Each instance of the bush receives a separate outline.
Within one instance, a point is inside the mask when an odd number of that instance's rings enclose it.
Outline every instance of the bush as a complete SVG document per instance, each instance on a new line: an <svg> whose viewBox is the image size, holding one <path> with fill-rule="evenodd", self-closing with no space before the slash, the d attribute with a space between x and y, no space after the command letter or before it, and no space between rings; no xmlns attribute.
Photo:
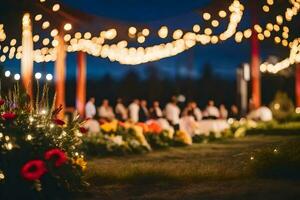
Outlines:
<svg viewBox="0 0 300 200"><path fill-rule="evenodd" d="M279 123L275 121L273 121L271 122L260 123L257 127L248 129L246 130L246 134L249 135L291 135L295 134L296 135L300 134L300 122Z"/></svg>
<svg viewBox="0 0 300 200"><path fill-rule="evenodd" d="M293 103L289 98L287 94L282 92L277 92L274 99L271 103L269 107L271 108L273 115L273 116L275 119L280 121L283 120L293 113L294 113L294 108L295 110Z"/></svg>

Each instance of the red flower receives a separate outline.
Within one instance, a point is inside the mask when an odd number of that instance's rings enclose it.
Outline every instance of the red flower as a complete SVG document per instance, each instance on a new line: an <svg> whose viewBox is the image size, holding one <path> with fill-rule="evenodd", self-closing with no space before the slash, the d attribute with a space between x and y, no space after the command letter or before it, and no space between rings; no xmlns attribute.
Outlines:
<svg viewBox="0 0 300 200"><path fill-rule="evenodd" d="M160 125L156 122L152 122L148 125L149 129L149 132L159 134L162 132L162 129Z"/></svg>
<svg viewBox="0 0 300 200"><path fill-rule="evenodd" d="M66 124L65 123L63 120L57 119L53 119L53 122L58 125L62 126Z"/></svg>
<svg viewBox="0 0 300 200"><path fill-rule="evenodd" d="M118 125L122 127L126 127L126 124L124 122L120 121L118 121Z"/></svg>
<svg viewBox="0 0 300 200"><path fill-rule="evenodd" d="M66 153L59 149L53 149L48 151L47 151L44 156L46 160L50 160L54 159L55 161L55 166L58 167L65 163L66 163L67 159Z"/></svg>
<svg viewBox="0 0 300 200"><path fill-rule="evenodd" d="M140 122L135 125L142 127L140 128L142 128L144 133L148 132L149 130L149 128L147 124L145 123Z"/></svg>
<svg viewBox="0 0 300 200"><path fill-rule="evenodd" d="M88 129L84 127L80 127L79 129L81 133L86 134L88 131Z"/></svg>
<svg viewBox="0 0 300 200"><path fill-rule="evenodd" d="M0 99L0 106L2 106L5 102L5 100L4 99Z"/></svg>
<svg viewBox="0 0 300 200"><path fill-rule="evenodd" d="M11 112L8 112L4 113L0 116L4 119L7 120L11 120L15 119L16 115L15 113Z"/></svg>
<svg viewBox="0 0 300 200"><path fill-rule="evenodd" d="M39 160L32 160L28 162L21 168L21 174L24 179L31 181L37 180L41 178L47 171L46 166L44 162L45 161Z"/></svg>

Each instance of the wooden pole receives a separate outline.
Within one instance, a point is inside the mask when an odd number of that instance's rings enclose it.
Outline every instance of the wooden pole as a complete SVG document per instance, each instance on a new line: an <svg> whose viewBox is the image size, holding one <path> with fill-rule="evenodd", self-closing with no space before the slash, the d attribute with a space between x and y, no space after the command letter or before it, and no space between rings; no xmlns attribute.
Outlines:
<svg viewBox="0 0 300 200"><path fill-rule="evenodd" d="M295 89L296 105L298 107L300 107L300 63L297 63L296 65L295 80Z"/></svg>
<svg viewBox="0 0 300 200"><path fill-rule="evenodd" d="M32 26L31 22L30 15L29 13L25 13L23 16L22 23L22 46L23 52L21 60L21 70L22 82L27 94L30 96L31 100L33 95L32 89L32 85L33 65L33 45L32 30Z"/></svg>
<svg viewBox="0 0 300 200"><path fill-rule="evenodd" d="M76 100L76 107L78 111L81 116L84 116L85 109L86 95L86 53L81 51L77 53L77 81Z"/></svg>
<svg viewBox="0 0 300 200"><path fill-rule="evenodd" d="M56 47L57 51L57 58L55 64L55 73L56 101L56 105L57 107L62 106L62 108L65 109L65 86L66 66L66 52L64 40L62 35L60 31L60 34L54 38L58 41L58 46ZM61 113L60 111L59 117L62 118L64 117L64 110Z"/></svg>
<svg viewBox="0 0 300 200"><path fill-rule="evenodd" d="M257 108L261 106L261 89L260 70L260 58L259 41L257 36L258 34L254 28L253 28L252 32L251 41L251 76L252 96L251 94L254 108ZM252 8L252 19L253 27L258 22L256 10L258 10L256 8Z"/></svg>

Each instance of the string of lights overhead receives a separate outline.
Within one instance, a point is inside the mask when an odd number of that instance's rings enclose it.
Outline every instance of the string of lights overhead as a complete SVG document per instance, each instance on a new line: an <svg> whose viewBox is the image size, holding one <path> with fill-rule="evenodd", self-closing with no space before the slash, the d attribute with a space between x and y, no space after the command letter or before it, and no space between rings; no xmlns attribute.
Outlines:
<svg viewBox="0 0 300 200"><path fill-rule="evenodd" d="M94 36L89 32L82 33L80 32L71 33L73 28L72 23L65 23L63 39L65 43L67 51L72 52L82 51L94 56L102 58L107 58L112 61L117 61L122 64L133 65L149 62L176 55L189 49L197 45L217 44L234 36L236 42L239 43L246 39L250 38L254 31L257 32L258 39L261 41L272 36L274 32L278 34L281 30L281 35L273 37L275 43L292 49L294 42L289 42L289 28L283 25L285 21L290 21L298 14L300 7L299 0L290 0L292 7L287 9L283 16L278 14L273 23L267 23L264 29L261 25L256 24L252 27L241 31L237 31L238 24L242 21L244 7L238 0L234 0L228 8L229 15L226 10L219 10L215 18L211 13L205 12L202 15L203 20L212 26L203 28L198 24L194 24L191 31L184 32L181 28L171 32L167 26L161 26L157 32L158 38L165 39L172 38L172 41L151 46L145 47L130 47L128 41L124 39L111 44L105 43L108 41L116 40L119 32L114 28L99 32L99 36ZM34 23L39 24L42 30L48 31L49 37L42 38L39 34L33 35L33 41L36 46L40 45L40 48L35 48L33 54L33 58L35 62L45 62L56 61L57 53L56 47L60 44L58 38L59 32L55 27L51 30L51 20L46 19L41 13L34 15ZM17 39L11 39L9 45L0 48L4 54L0 56L0 62L5 62L7 53L9 59L21 59L22 55L22 46L17 46ZM128 37L132 40L134 37L139 44L143 44L149 35L157 33L149 28L144 28L140 30L133 26L128 28ZM219 27L220 23L216 17L223 19L229 16L229 22L225 31L218 34L214 34L214 28ZM271 11L271 6L275 5L273 0L266 0L266 4L261 9L267 13ZM0 24L0 43L7 39L4 30L3 25ZM55 13L61 10L60 4L54 3L51 10ZM41 4L47 0L40 0Z"/></svg>

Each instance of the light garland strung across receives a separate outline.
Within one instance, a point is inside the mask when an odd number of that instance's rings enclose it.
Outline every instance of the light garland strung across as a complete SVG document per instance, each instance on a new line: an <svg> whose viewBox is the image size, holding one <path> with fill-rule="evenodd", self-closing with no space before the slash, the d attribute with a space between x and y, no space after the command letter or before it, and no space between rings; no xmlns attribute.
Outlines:
<svg viewBox="0 0 300 200"><path fill-rule="evenodd" d="M213 41L218 41L219 37L225 40L231 37L235 33L237 26L242 19L243 11L243 6L238 2L240 1L235 0L229 8L231 12L230 21L228 26L226 30L218 36L211 36L212 32L210 29L205 29L211 31L206 31L205 34L197 34L192 32L188 32L184 34L180 31L179 34L178 39L171 42L156 45L149 47L141 47L133 48L135 47L127 48L128 42L126 41L121 41L117 44L108 45L104 43L105 39L108 39L107 34L108 32L101 32L100 36L99 38L95 37L90 40L91 35L86 33L84 35L84 39L81 38L83 34L76 33L74 38L71 39L68 37L70 40L70 44L67 48L69 52L80 51L88 52L87 53L97 57L108 58L112 61L117 61L122 64L133 65L149 62L176 55L195 46L197 42L202 44L217 43ZM159 30L158 34L163 38L167 37L168 33L167 27L163 27ZM136 34L136 29L132 27L128 29L130 34ZM117 34L113 34L114 37ZM181 38L181 34L183 37Z"/></svg>
<svg viewBox="0 0 300 200"><path fill-rule="evenodd" d="M108 58L112 61L117 61L124 64L134 65L157 60L175 55L189 49L198 43L203 45L210 44L214 44L229 39L234 35L237 42L241 42L243 37L248 38L252 36L252 29L247 29L242 32L236 32L237 26L242 19L244 7L238 0L234 0L228 9L231 13L229 23L226 30L219 35L213 35L212 29L208 28L203 29L204 34L199 34L201 28L197 23L193 27L193 32L188 32L184 33L180 29L173 31L173 37L174 41L147 47L127 47L128 43L126 40L119 41L118 43L109 45L104 41L115 39L117 35L117 29L111 29L101 32L99 37L92 37L92 33L88 32L83 34L79 32L75 33L74 38L69 34L64 35L64 38L68 52L83 51L89 54L97 57ZM56 49L58 42L55 38L58 34L58 30L54 28L50 31L50 35L54 40L47 38L41 39L39 35L35 35L33 38L34 43L41 41L44 47L34 50L34 62L47 62L56 60ZM278 24L267 23L265 31L258 24L253 27L259 34L259 39L262 40L271 36L271 31L275 30L277 32L281 29L280 26L283 22L283 17L279 15L275 18ZM131 27L127 30L130 38L137 37L138 43L145 43L146 37L150 35L150 30L146 28L139 32L135 27ZM299 5L298 0L290 0L294 7L286 9L285 16L287 20L292 20L293 16L298 15ZM292 43L288 43L288 27L284 27L282 35L283 39L276 37L274 39L277 44L281 42L285 46L292 45ZM10 59L14 58L14 54L17 59L22 58L22 50L19 46L16 53L16 48L12 46L9 56ZM162 26L158 32L159 37L164 38L168 37L169 31L166 26ZM51 23L45 19L42 23L42 29L48 29ZM61 8L59 4L54 4L52 8L53 12L58 12ZM219 10L218 15L222 18L227 16L226 10ZM212 18L210 13L203 13L203 19L207 21ZM72 27L71 23L66 23L64 27L65 31L70 31ZM37 22L43 19L43 14L37 14L34 18ZM211 25L216 28L220 23L216 20L212 20ZM273 0L267 0L268 7L274 4ZM0 61L5 61L6 57L2 54ZM9 47L2 48L8 53ZM53 46L53 48L46 47L49 45ZM42 4L46 0L41 0Z"/></svg>
<svg viewBox="0 0 300 200"><path fill-rule="evenodd" d="M229 39L236 31L237 26L242 18L244 8L242 4L240 4L238 0L234 0L232 4L229 7L229 11L231 12L230 21L226 30L219 35L212 35L212 31L209 27L204 30L204 34L198 34L191 32L184 33L180 30L176 30L172 35L177 38L173 41L168 43L155 45L150 47L127 48L128 43L126 40L120 41L116 44L109 45L105 44L105 40L112 40L117 36L117 32L115 29L111 29L101 32L99 37L92 37L91 33L87 32L83 34L79 32L76 32L73 39L69 33L64 36L65 42L70 44L67 47L68 52L84 51L91 55L104 58L108 57L112 61L118 61L123 64L127 64L134 65L164 58L176 55L194 46L198 42L204 45L210 43L215 44L219 41ZM53 29L50 34L53 39L51 42L48 38L43 39L42 42L45 47L41 49L36 49L34 52L34 62L47 62L56 60L56 52L55 47L59 44L55 37L58 33L57 29ZM149 29L143 29L142 32L143 35L138 37L138 42L142 44L145 40L145 37L150 34ZM168 35L168 27L161 27L158 33L163 38ZM137 33L136 27L129 27L129 34L133 35ZM35 35L33 38L34 42L42 41L39 36ZM224 17L228 14L223 10L219 12L220 17ZM43 16L39 14L35 16L35 21L40 21ZM42 29L46 23L48 29L51 22L45 21L42 25ZM200 31L200 27L194 26L193 29L196 33ZM20 59L22 55L19 51L15 58ZM49 48L47 47L50 43L55 48ZM65 31L67 25L72 28L71 24L67 23L65 26Z"/></svg>
<svg viewBox="0 0 300 200"><path fill-rule="evenodd" d="M282 70L287 68L296 63L299 63L300 61L300 38L296 39L292 42L292 47L290 51L290 54L289 58L287 58L275 64L271 64L266 62L262 64L261 64L260 68L261 72L275 73L273 74L275 74Z"/></svg>
<svg viewBox="0 0 300 200"><path fill-rule="evenodd" d="M283 30L282 35L283 40L278 36L274 37L274 40L275 44L280 44L285 47L289 46L291 49L292 42L288 43L289 33L289 28L286 26L281 27L284 22L284 17L283 19L282 15L277 15L276 18L276 23L272 24L273 23L268 23L266 24L266 28L264 29L259 25L258 24L254 25L254 29L258 34L258 39L262 41L263 40L270 37L273 31L274 32L278 32L282 29ZM289 2L293 5L292 6L291 8L287 8L285 12L285 17L286 21L290 21L294 18L293 17L297 15L300 9L300 3L293 0ZM252 33L252 32L251 28L250 28L243 31L240 31L235 34L235 41L238 43L242 42L243 38L247 39L251 37ZM267 4L269 5L273 5L274 4L273 0L267 0ZM265 12L266 12L264 9L266 5L262 7Z"/></svg>

